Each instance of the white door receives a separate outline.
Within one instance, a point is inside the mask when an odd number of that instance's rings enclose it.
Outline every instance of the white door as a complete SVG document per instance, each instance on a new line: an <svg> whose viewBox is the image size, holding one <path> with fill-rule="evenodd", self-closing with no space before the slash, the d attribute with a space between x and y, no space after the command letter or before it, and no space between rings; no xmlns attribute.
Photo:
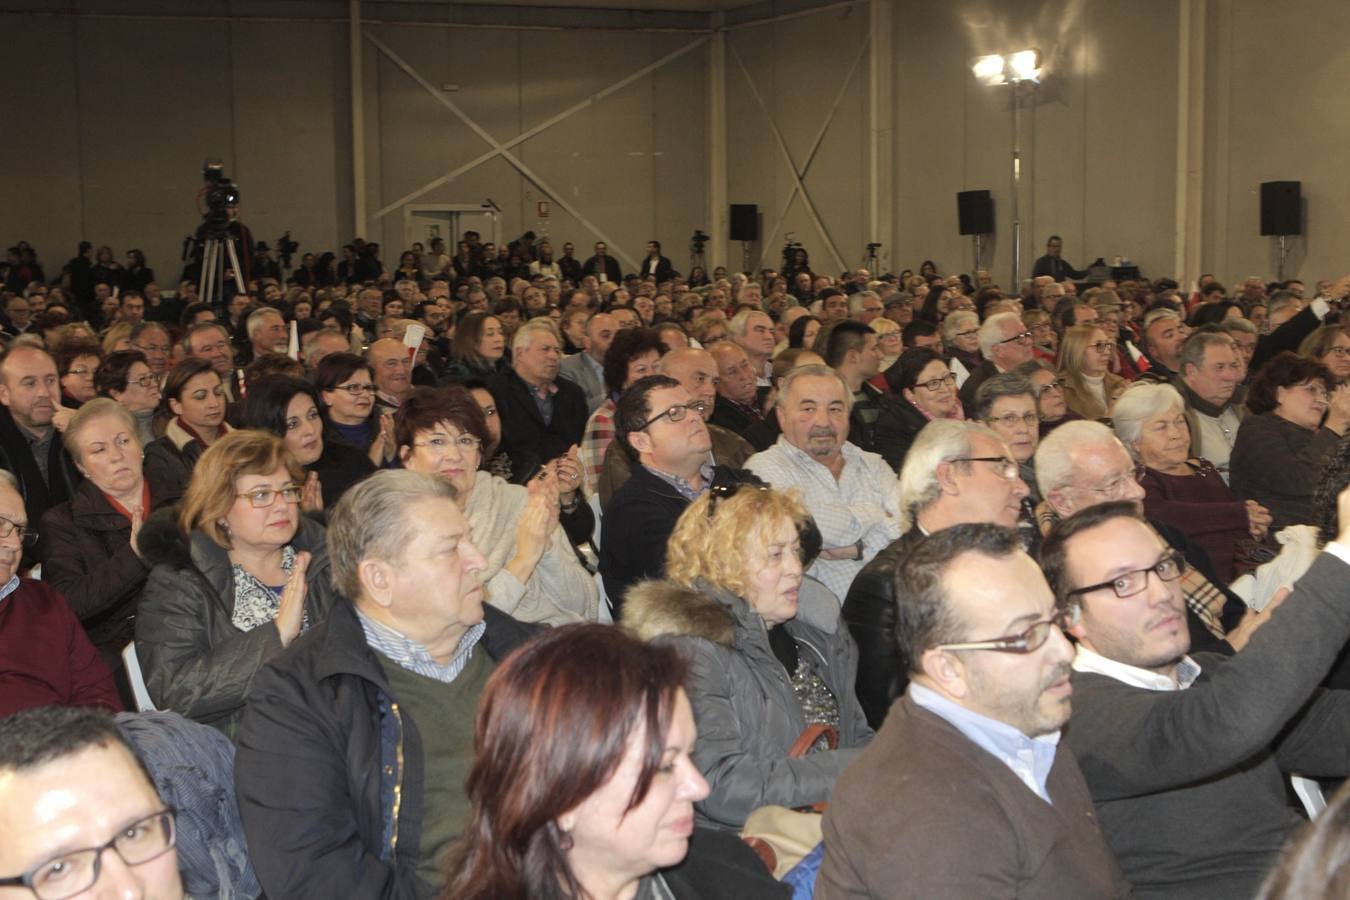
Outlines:
<svg viewBox="0 0 1350 900"><path fill-rule="evenodd" d="M448 254L453 255L458 241L466 231L477 231L482 242L499 242L497 213L476 204L470 205L465 204L429 205L410 204L404 208L405 247L411 247L413 243L420 242L428 248L432 239L440 237L445 240Z"/></svg>

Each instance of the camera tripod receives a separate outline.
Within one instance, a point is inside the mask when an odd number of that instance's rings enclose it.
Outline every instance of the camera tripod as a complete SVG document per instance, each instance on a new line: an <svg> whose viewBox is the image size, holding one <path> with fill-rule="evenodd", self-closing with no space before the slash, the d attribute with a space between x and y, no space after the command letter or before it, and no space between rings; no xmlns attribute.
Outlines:
<svg viewBox="0 0 1350 900"><path fill-rule="evenodd" d="M222 228L221 232L210 230L203 244L203 256L198 291L200 301L212 307L224 305L224 292L225 266L227 259L235 274L237 290L242 291L246 288L238 284L238 279L242 277L242 271L233 242Z"/></svg>

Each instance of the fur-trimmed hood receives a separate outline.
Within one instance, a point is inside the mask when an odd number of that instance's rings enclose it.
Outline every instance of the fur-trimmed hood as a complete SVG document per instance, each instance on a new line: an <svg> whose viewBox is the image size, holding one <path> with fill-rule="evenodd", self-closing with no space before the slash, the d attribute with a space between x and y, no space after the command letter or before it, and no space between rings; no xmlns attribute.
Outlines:
<svg viewBox="0 0 1350 900"><path fill-rule="evenodd" d="M625 594L621 623L642 639L649 641L661 636L681 636L698 637L729 648L734 646L737 624L746 625L757 616L745 601L707 585L688 587L665 580L647 580L633 585ZM793 620L832 635L839 626L840 602L824 585L809 577L803 579L799 590L798 613Z"/></svg>

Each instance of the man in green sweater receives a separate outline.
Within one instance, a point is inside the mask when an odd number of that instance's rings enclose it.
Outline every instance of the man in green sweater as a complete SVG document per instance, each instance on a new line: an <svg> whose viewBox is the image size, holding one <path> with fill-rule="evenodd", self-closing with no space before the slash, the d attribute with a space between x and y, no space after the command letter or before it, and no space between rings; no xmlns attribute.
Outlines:
<svg viewBox="0 0 1350 900"><path fill-rule="evenodd" d="M328 543L334 583L350 603L338 602L328 620L314 627L257 675L241 725L236 760L236 791L254 868L268 896L280 898L430 898L436 896L447 872L444 851L464 825L469 808L464 786L471 764L476 705L495 663L538 630L485 605L480 575L485 565L447 481L406 470L385 470L352 487L329 516Z"/></svg>
<svg viewBox="0 0 1350 900"><path fill-rule="evenodd" d="M1219 900L1252 896L1300 818L1287 803L1283 771L1312 776L1344 776L1350 772L1350 693L1317 688L1350 635L1350 489L1338 498L1340 531L1284 602L1271 604L1244 649L1233 657L1198 652L1192 657L1181 584L1187 563L1141 518L1134 502L1106 503L1084 509L1056 524L1042 548L1042 565L1058 599L1079 621L1068 631L1079 643L1073 666L1074 710L1063 737L1082 768L1106 839L1139 898L1191 898Z"/></svg>

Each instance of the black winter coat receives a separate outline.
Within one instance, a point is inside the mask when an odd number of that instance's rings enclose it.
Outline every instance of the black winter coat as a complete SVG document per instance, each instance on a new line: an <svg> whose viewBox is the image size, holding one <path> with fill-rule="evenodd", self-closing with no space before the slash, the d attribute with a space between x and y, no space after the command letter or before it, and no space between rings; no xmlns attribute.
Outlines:
<svg viewBox="0 0 1350 900"><path fill-rule="evenodd" d="M260 671L239 729L235 776L236 794L254 868L268 896L292 900L337 898L419 900L434 897L439 886L427 885L417 874L422 822L423 778L422 744L417 726L393 693L379 658L366 642L360 621L350 602L339 600L328 620L301 637ZM485 632L480 645L497 661L541 630L484 605Z"/></svg>
<svg viewBox="0 0 1350 900"><path fill-rule="evenodd" d="M586 398L581 388L567 379L560 378L555 381L558 390L553 396L553 414L549 423L545 423L533 396L532 389L512 370L489 380L490 391L497 403L502 430L501 450L507 453L512 463L512 483L520 483L543 464L567 453L571 446L580 444L589 414Z"/></svg>
<svg viewBox="0 0 1350 900"><path fill-rule="evenodd" d="M136 623L137 654L151 698L158 707L218 728L232 736L258 670L283 650L278 630L271 623L243 632L233 625L234 595L233 567L225 550L200 531L186 537L177 527L175 510L166 509L154 514L142 529L140 541L145 560L152 568L142 596ZM332 584L324 528L303 515L291 546L313 554L307 570L306 616L311 626L326 620L337 596Z"/></svg>

